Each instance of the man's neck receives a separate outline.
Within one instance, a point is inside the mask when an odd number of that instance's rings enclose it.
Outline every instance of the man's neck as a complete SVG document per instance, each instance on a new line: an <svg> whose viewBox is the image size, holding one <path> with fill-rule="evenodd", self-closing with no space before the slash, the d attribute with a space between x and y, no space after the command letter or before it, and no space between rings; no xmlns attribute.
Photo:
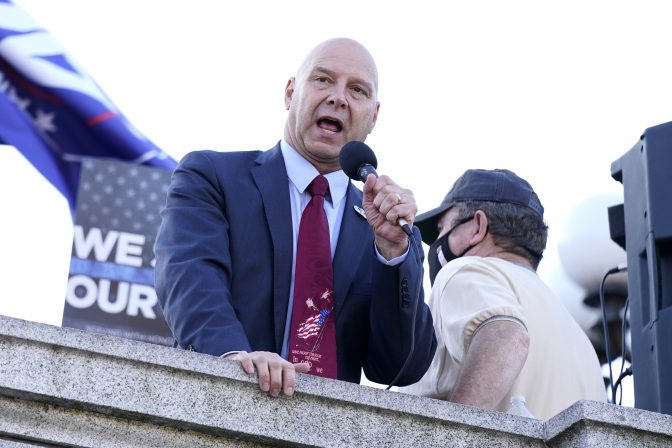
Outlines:
<svg viewBox="0 0 672 448"><path fill-rule="evenodd" d="M536 272L531 263L525 258L519 255L513 253L507 252L502 252L491 255L491 256L502 259L525 268Z"/></svg>

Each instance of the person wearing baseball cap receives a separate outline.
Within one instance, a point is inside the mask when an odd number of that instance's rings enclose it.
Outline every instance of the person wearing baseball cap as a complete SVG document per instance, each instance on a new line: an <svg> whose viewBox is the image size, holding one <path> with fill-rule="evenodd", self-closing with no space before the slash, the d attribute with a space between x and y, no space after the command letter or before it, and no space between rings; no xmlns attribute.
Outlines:
<svg viewBox="0 0 672 448"><path fill-rule="evenodd" d="M399 391L507 412L513 396L524 396L529 409L536 418L546 420L579 400L606 401L606 393L597 356L587 336L560 302L538 276L536 272L546 246L548 231L541 202L529 183L508 169L470 169L458 178L439 206L417 216L415 222L421 231L423 241L429 245L428 258L432 291L429 303L433 318L438 346L430 368L419 382Z"/></svg>

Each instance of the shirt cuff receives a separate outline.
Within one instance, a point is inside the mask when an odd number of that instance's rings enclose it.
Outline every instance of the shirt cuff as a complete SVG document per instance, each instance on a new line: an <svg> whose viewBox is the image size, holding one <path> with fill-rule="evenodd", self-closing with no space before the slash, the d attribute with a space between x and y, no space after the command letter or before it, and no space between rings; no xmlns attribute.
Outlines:
<svg viewBox="0 0 672 448"><path fill-rule="evenodd" d="M380 253L375 243L374 242L374 247L376 255L378 260L384 264L390 266L395 266L402 263L406 258L409 252L410 248L410 240L406 250L402 255L401 255L390 260L386 260Z"/></svg>
<svg viewBox="0 0 672 448"><path fill-rule="evenodd" d="M229 351L219 356L220 358L224 358L229 355L234 354L240 353L240 351Z"/></svg>

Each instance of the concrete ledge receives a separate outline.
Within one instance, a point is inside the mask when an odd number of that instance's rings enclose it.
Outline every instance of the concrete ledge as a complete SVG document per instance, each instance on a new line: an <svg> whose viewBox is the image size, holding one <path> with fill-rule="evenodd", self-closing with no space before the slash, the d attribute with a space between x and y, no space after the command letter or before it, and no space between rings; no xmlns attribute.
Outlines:
<svg viewBox="0 0 672 448"><path fill-rule="evenodd" d="M605 403L586 401L580 401L551 419L546 424L546 438L548 446L615 447L632 447L636 446L659 447L667 447L672 446L672 416L633 408L616 406Z"/></svg>
<svg viewBox="0 0 672 448"><path fill-rule="evenodd" d="M548 422L540 421L306 375L299 375L295 397L272 398L258 390L255 376L245 374L237 363L206 355L119 338L29 322L0 316L0 447L28 447L30 443L74 446L135 447L260 446L264 445L307 446L576 446L575 442L607 437L614 440L609 446L632 440L663 441L672 445L671 417L654 413L657 423L648 425L643 411L590 402L579 402Z"/></svg>

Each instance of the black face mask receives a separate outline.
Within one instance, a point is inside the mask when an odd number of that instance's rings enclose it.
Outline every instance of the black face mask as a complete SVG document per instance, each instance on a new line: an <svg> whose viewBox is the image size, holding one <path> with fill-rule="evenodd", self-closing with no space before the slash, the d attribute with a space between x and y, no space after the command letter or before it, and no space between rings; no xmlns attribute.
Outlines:
<svg viewBox="0 0 672 448"><path fill-rule="evenodd" d="M459 255L454 254L450 248L448 239L451 233L459 226L471 220L474 216L465 218L454 225L447 233L440 237L433 243L430 246L428 254L428 259L430 280L430 284L433 285L436 276L442 267L451 261L462 256L472 248L474 247L473 245L468 247Z"/></svg>

